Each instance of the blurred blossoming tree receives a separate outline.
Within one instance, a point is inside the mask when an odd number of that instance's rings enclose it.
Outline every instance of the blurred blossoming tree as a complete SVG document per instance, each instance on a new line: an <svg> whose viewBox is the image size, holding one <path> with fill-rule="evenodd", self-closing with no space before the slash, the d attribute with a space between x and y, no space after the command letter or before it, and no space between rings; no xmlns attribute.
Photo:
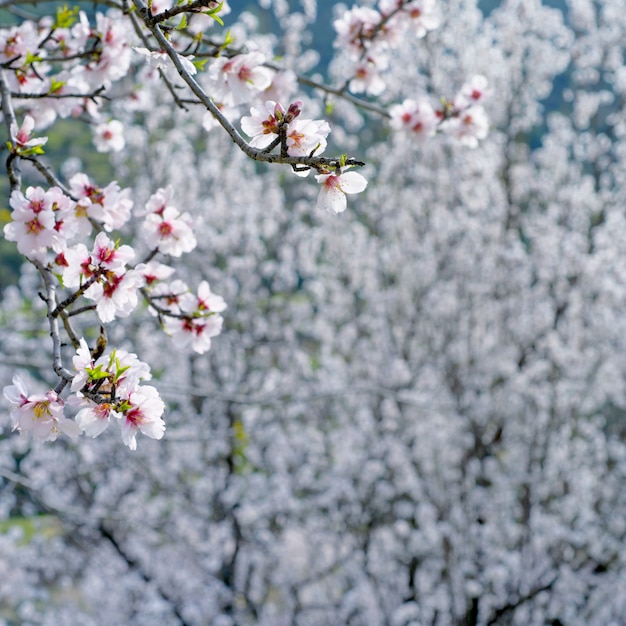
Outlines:
<svg viewBox="0 0 626 626"><path fill-rule="evenodd" d="M623 588L626 450L623 439L625 262L623 64L626 21L618 1L568 2L562 11L531 0L507 0L491 10L470 0L372 2L350 8L292 2L260 1L280 25L276 33L261 33L257 13L242 13L229 23L228 6L211 3L118 5L118 13L60 13L3 30L3 96L12 218L4 233L27 258L19 288L5 290L1 336L7 402L2 451L2 604L6 623L272 625L619 624L626 610ZM45 129L56 117L74 116L92 125L96 149L109 151L118 182L95 181L74 162L55 172L49 167ZM317 75L312 28L318 18L334 24L337 46L326 76Z"/></svg>

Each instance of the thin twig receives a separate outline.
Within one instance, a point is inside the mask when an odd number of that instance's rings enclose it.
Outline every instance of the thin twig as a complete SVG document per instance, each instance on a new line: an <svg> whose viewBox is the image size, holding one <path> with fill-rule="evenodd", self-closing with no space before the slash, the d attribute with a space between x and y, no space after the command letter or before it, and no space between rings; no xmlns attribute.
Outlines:
<svg viewBox="0 0 626 626"><path fill-rule="evenodd" d="M71 192L56 176L52 171L50 167L44 164L35 156L26 156L22 159L32 162L35 167L44 177L49 184L60 188L63 192L66 195L76 202L78 199Z"/></svg>
<svg viewBox="0 0 626 626"><path fill-rule="evenodd" d="M190 110L185 105L184 101L177 94L174 86L161 68L158 71L161 79L162 79L172 96L177 106L184 111ZM128 13L136 33L146 48L151 50L150 42L142 30L134 11L129 11Z"/></svg>
<svg viewBox="0 0 626 626"><path fill-rule="evenodd" d="M196 12L202 9L210 8L210 5L213 0L196 0L188 4L183 4L164 11L158 14L151 16L149 24L154 25L183 13L192 12Z"/></svg>
<svg viewBox="0 0 626 626"><path fill-rule="evenodd" d="M62 310L64 310L79 298L82 294L86 292L89 287L95 282L96 282L99 276L98 274L94 274L75 292L69 296L55 307L50 314L55 318L59 316Z"/></svg>
<svg viewBox="0 0 626 626"><path fill-rule="evenodd" d="M44 298L47 308L47 317L49 322L50 334L53 344L53 370L59 377L69 382L73 379L73 374L66 369L63 365L61 353L61 340L58 319L58 308L56 304L56 280L49 270L43 266L40 262L34 261L33 263L39 272L44 282L46 293Z"/></svg>
<svg viewBox="0 0 626 626"><path fill-rule="evenodd" d="M17 122L13 108L11 98L10 91L7 84L4 70L0 68L0 94L2 101L2 112L9 137L11 137L11 126L17 126ZM15 153L11 153L8 158L6 164L11 190L13 191L21 189L21 174L18 159L17 161Z"/></svg>

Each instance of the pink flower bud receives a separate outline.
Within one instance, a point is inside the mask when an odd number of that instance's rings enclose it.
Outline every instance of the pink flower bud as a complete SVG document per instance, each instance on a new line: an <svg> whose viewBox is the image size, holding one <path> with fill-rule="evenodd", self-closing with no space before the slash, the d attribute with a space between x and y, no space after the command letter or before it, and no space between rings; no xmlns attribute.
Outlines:
<svg viewBox="0 0 626 626"><path fill-rule="evenodd" d="M279 122L283 121L285 117L285 111L283 107L278 103L275 103L274 111L274 115L275 119Z"/></svg>
<svg viewBox="0 0 626 626"><path fill-rule="evenodd" d="M291 103L289 107L287 113L286 120L289 124L291 122L300 115L302 108L302 101L296 101Z"/></svg>

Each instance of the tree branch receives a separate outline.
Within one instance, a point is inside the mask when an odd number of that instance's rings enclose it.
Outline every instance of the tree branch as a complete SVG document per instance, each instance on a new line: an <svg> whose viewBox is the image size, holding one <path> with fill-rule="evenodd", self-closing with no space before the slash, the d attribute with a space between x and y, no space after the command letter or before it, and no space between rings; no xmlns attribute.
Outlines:
<svg viewBox="0 0 626 626"><path fill-rule="evenodd" d="M222 113L217 106L195 79L184 67L180 60L179 55L170 44L158 26L150 23L150 13L143 0L133 0L137 13L158 42L160 49L167 53L181 77L191 90L211 113L237 146L249 157L255 160L270 163L278 163L307 166L320 171L339 167L340 158L333 158L310 156L285 156L267 153L262 150L251 147ZM350 158L345 161L345 165L364 166L364 162Z"/></svg>

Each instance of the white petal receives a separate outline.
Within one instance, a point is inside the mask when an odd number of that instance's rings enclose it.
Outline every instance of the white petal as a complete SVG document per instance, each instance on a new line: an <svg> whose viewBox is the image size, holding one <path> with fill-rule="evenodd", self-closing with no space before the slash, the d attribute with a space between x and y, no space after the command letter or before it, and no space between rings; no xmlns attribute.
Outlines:
<svg viewBox="0 0 626 626"><path fill-rule="evenodd" d="M362 192L367 186L367 180L360 174L356 172L346 172L340 176L340 181L341 187L344 193L352 194Z"/></svg>
<svg viewBox="0 0 626 626"><path fill-rule="evenodd" d="M346 209L347 205L346 197L342 190L336 187L329 188L323 186L319 193L317 201L317 205L321 208L333 213L337 214L342 212Z"/></svg>

